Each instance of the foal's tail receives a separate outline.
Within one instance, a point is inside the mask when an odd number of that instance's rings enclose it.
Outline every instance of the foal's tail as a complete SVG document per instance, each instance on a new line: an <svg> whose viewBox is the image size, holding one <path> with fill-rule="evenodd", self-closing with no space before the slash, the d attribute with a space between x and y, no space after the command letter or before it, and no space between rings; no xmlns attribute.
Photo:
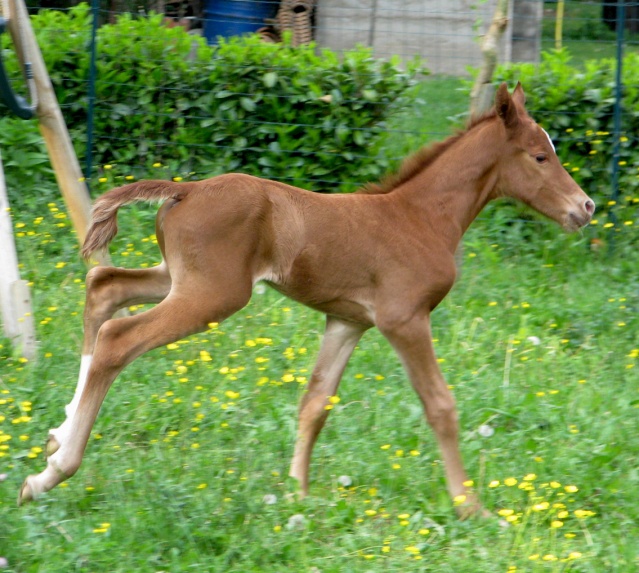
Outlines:
<svg viewBox="0 0 639 573"><path fill-rule="evenodd" d="M92 210L92 220L81 251L83 258L88 259L93 252L105 248L117 233L117 210L124 205L142 201L160 201L172 198L178 201L183 200L188 188L181 184L172 181L158 180L148 180L129 184L109 191L97 199Z"/></svg>

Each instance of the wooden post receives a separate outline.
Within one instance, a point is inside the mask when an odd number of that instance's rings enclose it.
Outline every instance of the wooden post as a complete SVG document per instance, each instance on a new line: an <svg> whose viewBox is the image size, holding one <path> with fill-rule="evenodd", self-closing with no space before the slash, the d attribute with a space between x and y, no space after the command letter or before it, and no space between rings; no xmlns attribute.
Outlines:
<svg viewBox="0 0 639 573"><path fill-rule="evenodd" d="M56 178L79 242L83 243L90 222L91 202L87 187L54 91L39 47L34 34L24 0L8 0L11 16L8 27L21 62L30 61L38 97L36 112L39 122L39 126L47 147ZM110 264L108 255L101 255L96 252L95 257L100 264Z"/></svg>
<svg viewBox="0 0 639 573"><path fill-rule="evenodd" d="M34 321L31 304L29 288L27 281L20 280L17 257L7 195L1 156L0 154L0 314L2 318L4 334L19 348L21 355L30 360L36 358L36 347Z"/></svg>
<svg viewBox="0 0 639 573"><path fill-rule="evenodd" d="M481 50L484 62L476 79L471 92L471 103L470 108L471 116L483 113L493 104L493 91L492 82L493 74L497 64L498 58L498 49L499 41L507 27L508 23L508 14L509 0L498 0L493 19L489 28L481 43Z"/></svg>

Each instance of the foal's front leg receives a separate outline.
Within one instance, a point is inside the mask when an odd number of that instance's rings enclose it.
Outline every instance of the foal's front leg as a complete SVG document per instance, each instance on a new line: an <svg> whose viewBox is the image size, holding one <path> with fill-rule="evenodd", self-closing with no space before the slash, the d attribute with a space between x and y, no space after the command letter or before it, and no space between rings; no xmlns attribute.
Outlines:
<svg viewBox="0 0 639 573"><path fill-rule="evenodd" d="M422 402L427 420L435 433L443 458L449 493L456 503L456 508L460 517L467 517L483 510L476 496L465 484L468 480L463 464L458 442L458 419L454 398L447 385L438 365L432 342L429 316L416 316L410 320L397 324L380 325L380 329L397 352L407 372L411 382Z"/></svg>
<svg viewBox="0 0 639 573"><path fill-rule="evenodd" d="M328 316L325 333L308 388L301 401L299 411L298 435L289 475L299 481L302 497L308 494L309 480L309 466L313 447L329 413L325 407L329 402L328 398L335 395L347 363L355 347L367 327Z"/></svg>
<svg viewBox="0 0 639 573"><path fill-rule="evenodd" d="M46 449L47 455L53 455L58 449L69 433L72 419L76 411L87 378L93 355L97 336L100 327L120 309L134 304L155 303L162 301L167 295L171 286L171 280L166 263L147 269L129 269L110 267L95 267L88 272L86 282L86 300L84 314L84 337L79 376L73 399L65 407L66 418L61 427L50 429Z"/></svg>

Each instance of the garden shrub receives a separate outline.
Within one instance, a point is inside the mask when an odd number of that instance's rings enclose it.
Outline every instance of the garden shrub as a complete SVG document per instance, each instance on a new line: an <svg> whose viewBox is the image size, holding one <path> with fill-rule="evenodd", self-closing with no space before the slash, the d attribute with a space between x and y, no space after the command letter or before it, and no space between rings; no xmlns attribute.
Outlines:
<svg viewBox="0 0 639 573"><path fill-rule="evenodd" d="M497 83L505 81L512 85L521 80L527 96L527 107L532 116L547 130L556 145L558 154L576 180L596 201L599 209L608 207L611 194L611 170L614 141L614 114L616 61L612 59L589 60L579 67L571 65L570 54L565 50L554 50L542 54L541 64L515 64L499 67L495 77ZM639 75L639 53L628 53L624 58L622 70L624 87L622 105L622 135L620 139L619 174L620 201L626 205L639 203L639 85L636 80Z"/></svg>
<svg viewBox="0 0 639 573"><path fill-rule="evenodd" d="M162 162L173 175L201 177L222 172L241 171L323 191L348 190L370 180L378 179L389 167L389 161L381 154L389 117L410 101L409 91L420 68L416 61L399 67L399 60L384 61L373 58L369 49L359 48L340 55L311 45L299 47L262 42L257 36L224 39L216 46L208 46L203 38L191 36L182 27L167 28L160 14L140 17L124 14L115 23L102 26L97 33L97 78L95 100L94 164L118 163L132 167L136 176L147 176L152 163ZM87 82L89 76L91 15L86 3L65 12L43 10L31 19L79 157L85 154L88 99Z"/></svg>

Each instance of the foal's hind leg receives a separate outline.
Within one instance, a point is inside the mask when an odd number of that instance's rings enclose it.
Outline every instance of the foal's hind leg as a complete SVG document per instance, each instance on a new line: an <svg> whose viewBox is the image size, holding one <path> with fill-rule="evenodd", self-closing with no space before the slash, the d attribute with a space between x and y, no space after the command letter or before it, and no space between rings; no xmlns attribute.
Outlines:
<svg viewBox="0 0 639 573"><path fill-rule="evenodd" d="M309 479L309 467L312 449L329 413L325 407L329 403L328 398L335 394L348 361L354 349L367 327L341 320L328 316L326 329L318 357L307 391L302 399L299 410L299 419L298 436L289 475L299 480L302 497L308 493Z"/></svg>
<svg viewBox="0 0 639 573"><path fill-rule="evenodd" d="M84 338L79 377L73 398L65 408L66 420L61 426L50 430L46 448L47 456L55 453L69 431L70 426L69 422L76 410L88 373L98 332L103 323L110 319L117 310L134 304L155 303L162 301L167 295L171 286L171 279L167 267L164 263L159 266L146 269L129 269L109 267L95 267L88 272L86 282L86 301L84 315Z"/></svg>
<svg viewBox="0 0 639 573"><path fill-rule="evenodd" d="M80 465L91 430L105 396L111 384L125 366L147 351L205 329L210 322L219 322L244 306L250 298L251 285L236 284L233 289L215 290L204 288L192 288L180 293L173 292L155 307L139 315L109 320L100 329L96 343L93 358L77 409L70 421L69 431L57 451L48 458L45 470L38 475L30 476L25 480L19 495L19 503L33 499L39 494L51 489L75 473Z"/></svg>

